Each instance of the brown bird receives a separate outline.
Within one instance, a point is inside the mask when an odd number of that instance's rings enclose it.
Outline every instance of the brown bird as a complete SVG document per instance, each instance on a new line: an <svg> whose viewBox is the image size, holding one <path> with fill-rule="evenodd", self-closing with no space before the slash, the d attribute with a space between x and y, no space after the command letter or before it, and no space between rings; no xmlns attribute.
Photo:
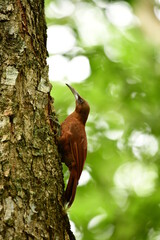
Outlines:
<svg viewBox="0 0 160 240"><path fill-rule="evenodd" d="M69 168L70 174L69 180L66 188L65 195L65 203L69 209L71 206L74 200L79 179L81 175L86 158L87 154L87 139L85 129L85 124L87 120L89 114L90 108L88 103L77 93L75 89L70 86L71 85L66 84L72 92L74 94L76 102L76 106L74 112L69 115L64 121L61 125L61 131L60 140L59 142L62 155L62 160L67 166Z"/></svg>

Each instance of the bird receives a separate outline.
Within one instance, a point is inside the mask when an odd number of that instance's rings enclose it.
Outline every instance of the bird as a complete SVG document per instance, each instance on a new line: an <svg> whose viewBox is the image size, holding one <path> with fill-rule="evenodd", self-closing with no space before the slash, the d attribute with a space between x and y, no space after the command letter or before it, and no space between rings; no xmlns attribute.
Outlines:
<svg viewBox="0 0 160 240"><path fill-rule="evenodd" d="M87 101L81 97L77 91L72 87L68 84L66 84L73 94L75 98L75 102L76 104L75 109L62 123L60 127L60 133L59 144L62 157L62 162L64 162L68 168L70 172L70 174L67 186L65 192L64 196L65 206L67 206L67 208L70 208L75 198L76 191L78 183L79 180L83 169L87 154L87 138L85 130L85 125L90 111L90 107Z"/></svg>

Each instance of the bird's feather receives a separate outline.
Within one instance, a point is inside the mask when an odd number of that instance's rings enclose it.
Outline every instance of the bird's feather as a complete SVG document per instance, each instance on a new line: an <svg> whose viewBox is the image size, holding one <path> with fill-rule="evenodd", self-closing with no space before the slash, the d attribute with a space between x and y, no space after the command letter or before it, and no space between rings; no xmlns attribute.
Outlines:
<svg viewBox="0 0 160 240"><path fill-rule="evenodd" d="M83 169L84 163L86 159L87 151L86 137L85 132L83 128L81 128L81 132L78 131L78 122L76 126L75 123L73 126L71 123L69 131L70 133L68 137L70 148L70 149L72 156L72 162L70 170L70 176L65 193L65 200L68 204L68 206L69 208L74 200L75 195L77 186L78 185L78 181L81 175Z"/></svg>
<svg viewBox="0 0 160 240"><path fill-rule="evenodd" d="M78 124L76 125L71 125L71 126L70 130L71 134L69 138L71 152L72 154L72 158L74 162L73 161L73 166L75 165L77 173L78 181L81 175L86 158L87 152L87 147L86 136L84 128L78 128ZM79 132L79 129L81 129L81 132Z"/></svg>
<svg viewBox="0 0 160 240"><path fill-rule="evenodd" d="M72 204L74 200L76 192L78 182L77 179L77 173L75 168L71 168L73 169L71 170L69 179L65 193L65 204L67 204L68 209Z"/></svg>

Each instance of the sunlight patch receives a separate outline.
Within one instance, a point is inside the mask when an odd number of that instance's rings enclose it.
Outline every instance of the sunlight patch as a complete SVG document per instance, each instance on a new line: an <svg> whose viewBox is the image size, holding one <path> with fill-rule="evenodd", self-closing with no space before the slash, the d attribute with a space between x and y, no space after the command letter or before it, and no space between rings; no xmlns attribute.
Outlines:
<svg viewBox="0 0 160 240"><path fill-rule="evenodd" d="M56 55L49 57L47 60L47 62L49 66L49 79L52 81L66 82L71 83L76 82L78 83L83 81L90 76L91 72L90 64L88 58L85 56L79 56L75 57L70 60L68 58L61 55Z"/></svg>
<svg viewBox="0 0 160 240"><path fill-rule="evenodd" d="M127 203L128 198L128 194L126 190L125 192L125 189L119 188L115 187L117 188L113 188L111 191L112 196L114 197L115 201L117 204L121 209L126 210L126 209L128 206L128 201Z"/></svg>
<svg viewBox="0 0 160 240"><path fill-rule="evenodd" d="M123 136L124 130L107 130L105 133L105 135L108 139L113 140L117 140L121 138Z"/></svg>
<svg viewBox="0 0 160 240"><path fill-rule="evenodd" d="M53 26L48 27L47 34L48 35L47 42L47 49L50 54L56 54L65 53L69 51L74 47L76 43L76 39L73 31L70 27L66 26L55 25Z"/></svg>
<svg viewBox="0 0 160 240"><path fill-rule="evenodd" d="M71 15L73 12L75 8L74 4L69 0L59 0L55 2L50 2L50 4L46 6L46 16L49 18L63 18Z"/></svg>
<svg viewBox="0 0 160 240"><path fill-rule="evenodd" d="M149 230L149 231L147 240L159 240L160 238L160 229L157 230L157 231L152 228Z"/></svg>
<svg viewBox="0 0 160 240"><path fill-rule="evenodd" d="M79 182L78 186L82 186L87 184L91 179L91 174L90 176L89 170L88 172L85 168L82 172Z"/></svg>
<svg viewBox="0 0 160 240"><path fill-rule="evenodd" d="M80 240L84 237L83 236L82 232L78 230L74 222L70 220L71 229L76 238L76 240Z"/></svg>
<svg viewBox="0 0 160 240"><path fill-rule="evenodd" d="M67 66L68 66L68 60L69 62L68 58L65 57L61 55L56 55L52 56L47 59L47 63L49 66L49 79L52 81L63 81L65 79Z"/></svg>
<svg viewBox="0 0 160 240"><path fill-rule="evenodd" d="M106 15L111 23L118 27L124 27L122 28L129 27L136 24L137 23L137 19L135 15L134 15L131 7L128 3L120 1L119 2L113 3L109 3L106 8Z"/></svg>
<svg viewBox="0 0 160 240"><path fill-rule="evenodd" d="M155 2L154 11L155 15L160 22L160 0L155 0Z"/></svg>
<svg viewBox="0 0 160 240"><path fill-rule="evenodd" d="M98 215L92 218L88 224L88 229L91 229L95 227L101 223L101 222L107 218L107 214L105 213Z"/></svg>
<svg viewBox="0 0 160 240"><path fill-rule="evenodd" d="M80 3L76 4L76 9L75 14L73 17L75 22L77 26L78 31L82 41L85 45L91 47L91 46L100 45L106 44L107 41L110 36L107 26L108 24L105 17L102 12L99 8L92 5L92 4L82 2L78 2ZM103 34L103 38L102 36Z"/></svg>
<svg viewBox="0 0 160 240"><path fill-rule="evenodd" d="M90 76L91 72L90 64L88 58L84 56L75 56L71 61L70 60L68 64L66 76L69 82L81 82L83 81Z"/></svg>
<svg viewBox="0 0 160 240"><path fill-rule="evenodd" d="M129 145L132 149L133 154L139 159L142 159L143 156L148 156L153 157L157 153L159 148L158 143L158 142L155 136L147 133L144 133L140 131L134 131L131 134L130 138L129 136Z"/></svg>
<svg viewBox="0 0 160 240"><path fill-rule="evenodd" d="M116 187L122 189L130 191L134 191L137 195L142 197L145 196L149 196L155 189L155 181L158 177L157 169L153 166L147 166L141 163L137 162L132 162L134 163L127 163L119 167L114 176L114 180Z"/></svg>

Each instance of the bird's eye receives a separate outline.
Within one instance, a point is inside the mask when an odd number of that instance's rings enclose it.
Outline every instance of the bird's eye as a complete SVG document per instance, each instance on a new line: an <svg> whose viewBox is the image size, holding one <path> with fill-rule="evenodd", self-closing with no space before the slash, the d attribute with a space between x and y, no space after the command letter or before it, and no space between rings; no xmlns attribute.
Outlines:
<svg viewBox="0 0 160 240"><path fill-rule="evenodd" d="M78 99L78 101L81 105L84 101L80 96Z"/></svg>

